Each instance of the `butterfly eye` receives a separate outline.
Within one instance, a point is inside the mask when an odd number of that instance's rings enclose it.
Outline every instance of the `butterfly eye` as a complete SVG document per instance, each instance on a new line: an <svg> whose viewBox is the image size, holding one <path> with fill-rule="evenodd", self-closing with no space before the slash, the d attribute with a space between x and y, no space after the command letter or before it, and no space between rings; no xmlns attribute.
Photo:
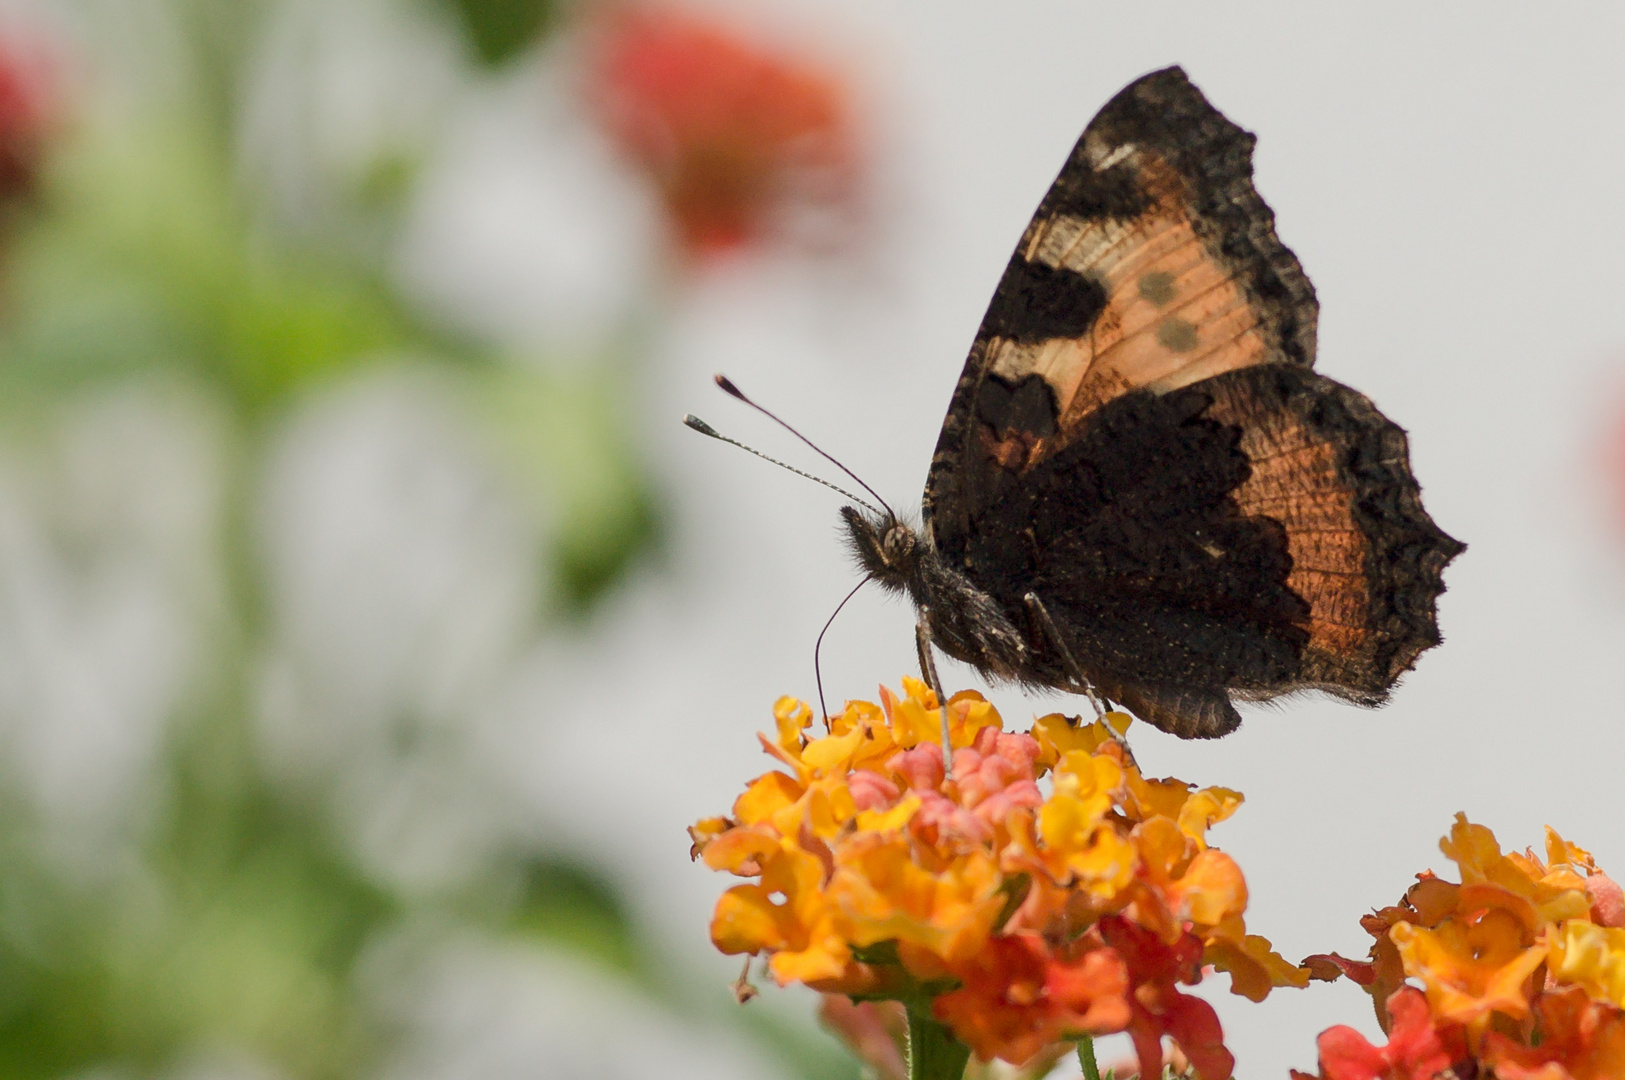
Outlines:
<svg viewBox="0 0 1625 1080"><path fill-rule="evenodd" d="M893 563L906 558L912 554L915 540L913 532L905 526L895 525L886 532L883 543L884 551L888 561Z"/></svg>

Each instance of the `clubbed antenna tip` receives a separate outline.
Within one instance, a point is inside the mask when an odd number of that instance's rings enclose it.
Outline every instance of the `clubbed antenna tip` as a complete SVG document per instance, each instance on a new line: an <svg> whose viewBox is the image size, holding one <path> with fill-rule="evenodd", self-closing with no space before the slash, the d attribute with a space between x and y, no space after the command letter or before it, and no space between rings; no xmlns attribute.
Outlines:
<svg viewBox="0 0 1625 1080"><path fill-rule="evenodd" d="M881 512L877 508L848 491L828 481L782 462L732 438L721 434L704 421L691 414L684 414L683 421L685 426L702 434L725 443L735 446L780 467L834 490L859 505L877 514Z"/></svg>
<svg viewBox="0 0 1625 1080"><path fill-rule="evenodd" d="M895 518L895 513L877 492L842 463L823 450L792 426L772 412L747 396L725 375L718 373L713 376L716 385L726 393L761 413L788 431L798 439L837 467L873 497L884 508L888 517ZM861 505L874 510L869 504L852 497ZM830 487L828 481L818 480Z"/></svg>
<svg viewBox="0 0 1625 1080"><path fill-rule="evenodd" d="M706 422L691 414L685 414L682 422L688 427L702 434L715 438L721 438L720 434Z"/></svg>

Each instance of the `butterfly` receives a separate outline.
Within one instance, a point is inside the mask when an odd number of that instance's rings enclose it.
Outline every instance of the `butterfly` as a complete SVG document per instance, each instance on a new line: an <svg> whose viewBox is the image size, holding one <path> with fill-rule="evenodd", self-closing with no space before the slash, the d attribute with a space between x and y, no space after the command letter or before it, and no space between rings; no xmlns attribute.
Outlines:
<svg viewBox="0 0 1625 1080"><path fill-rule="evenodd" d="M869 578L913 599L924 665L932 644L993 680L1087 694L1114 701L1160 729L1185 738L1217 738L1240 725L1234 704L1315 689L1366 706L1380 705L1422 652L1440 642L1435 609L1445 565L1465 548L1429 518L1410 468L1406 435L1361 393L1313 371L1319 302L1295 255L1277 239L1273 214L1252 185L1252 136L1217 111L1177 66L1143 76L1113 97L1087 126L1020 239L969 352L932 459L918 531L888 511L842 508L852 550Z"/></svg>

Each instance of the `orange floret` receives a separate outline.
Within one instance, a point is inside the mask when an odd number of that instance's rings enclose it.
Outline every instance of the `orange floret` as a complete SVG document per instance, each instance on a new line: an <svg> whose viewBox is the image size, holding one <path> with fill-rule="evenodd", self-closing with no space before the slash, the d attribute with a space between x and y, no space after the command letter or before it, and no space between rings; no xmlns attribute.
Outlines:
<svg viewBox="0 0 1625 1080"><path fill-rule="evenodd" d="M935 999L934 1015L948 1024L985 1061L996 1057L1021 1066L1039 1054L1046 1046L1077 1034L1102 1034L1124 1030L1131 1018L1127 997L1129 983L1127 970L1120 956L1110 948L1090 948L1071 960L1062 960L1039 935L1028 932L999 936L953 971L963 983L960 988Z"/></svg>

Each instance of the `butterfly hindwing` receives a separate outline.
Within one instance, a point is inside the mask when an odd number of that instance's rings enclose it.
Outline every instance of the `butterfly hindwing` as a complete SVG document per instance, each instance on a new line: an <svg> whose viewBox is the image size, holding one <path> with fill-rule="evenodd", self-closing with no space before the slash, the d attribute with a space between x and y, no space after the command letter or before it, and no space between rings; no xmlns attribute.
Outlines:
<svg viewBox="0 0 1625 1080"><path fill-rule="evenodd" d="M1265 699L1300 690L1321 689L1363 704L1378 704L1419 653L1439 641L1434 615L1443 566L1462 548L1428 519L1408 467L1404 433L1357 392L1301 368L1276 363L1235 371L1166 393L1134 390L1103 406L1075 440L1034 466L988 510L967 544L962 570L1010 612L1020 611L1026 593L1041 598L1091 683L1160 727L1186 736L1223 734L1240 722L1229 698ZM1037 652L1032 681L1058 686L1068 680L1057 655Z"/></svg>

